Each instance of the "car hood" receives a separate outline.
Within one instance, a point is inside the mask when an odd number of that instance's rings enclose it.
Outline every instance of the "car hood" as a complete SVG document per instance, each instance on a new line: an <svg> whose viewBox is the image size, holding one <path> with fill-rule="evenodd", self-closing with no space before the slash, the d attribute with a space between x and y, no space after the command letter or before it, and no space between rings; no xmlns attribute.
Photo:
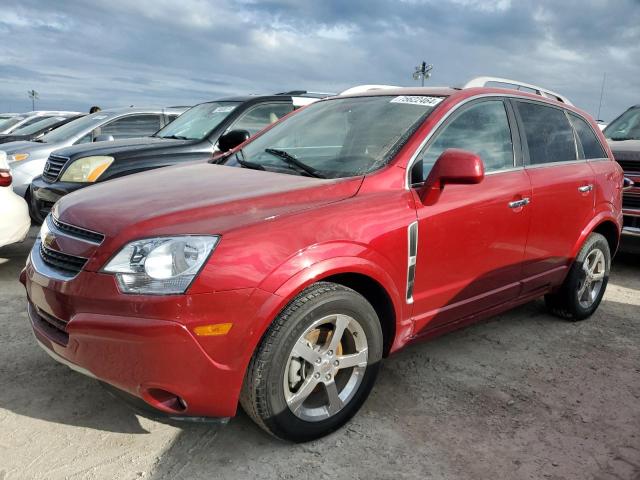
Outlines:
<svg viewBox="0 0 640 480"><path fill-rule="evenodd" d="M54 215L63 222L105 234L108 239L118 239L120 243L136 238L158 235L185 234L223 234L239 227L348 198L356 194L364 177L329 180L203 163L198 163L159 169L129 176L94 185L63 197L54 207Z"/></svg>
<svg viewBox="0 0 640 480"><path fill-rule="evenodd" d="M121 140L97 142L72 146L58 150L56 154L74 159L89 156L107 155L121 157L125 158L143 150L145 154L164 149L186 144L196 143L198 141L173 139L164 139L156 137L140 137L142 138L125 139Z"/></svg>
<svg viewBox="0 0 640 480"><path fill-rule="evenodd" d="M6 151L7 155L21 152L30 153L41 149L46 150L51 148L50 144L36 142L26 141L14 141L7 143L1 145L0 150Z"/></svg>
<svg viewBox="0 0 640 480"><path fill-rule="evenodd" d="M618 160L633 160L640 161L640 140L631 140L615 141L609 140L609 146L610 146L615 158Z"/></svg>

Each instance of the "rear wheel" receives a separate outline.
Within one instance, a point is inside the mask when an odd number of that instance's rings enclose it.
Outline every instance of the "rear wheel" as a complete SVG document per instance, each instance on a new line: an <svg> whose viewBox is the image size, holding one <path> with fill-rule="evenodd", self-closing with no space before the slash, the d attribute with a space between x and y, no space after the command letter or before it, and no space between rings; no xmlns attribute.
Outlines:
<svg viewBox="0 0 640 480"><path fill-rule="evenodd" d="M557 293L545 295L545 299L547 306L551 312L563 318L575 321L586 319L594 313L603 298L609 277L611 258L609 246L604 236L593 232L586 241L575 260L565 281Z"/></svg>
<svg viewBox="0 0 640 480"><path fill-rule="evenodd" d="M308 441L327 434L343 425L355 414L367 397L374 383L382 356L382 331L375 311L361 294L343 286L320 281L297 296L276 319L265 335L248 368L241 396L241 405L258 425L274 436L291 441Z"/></svg>

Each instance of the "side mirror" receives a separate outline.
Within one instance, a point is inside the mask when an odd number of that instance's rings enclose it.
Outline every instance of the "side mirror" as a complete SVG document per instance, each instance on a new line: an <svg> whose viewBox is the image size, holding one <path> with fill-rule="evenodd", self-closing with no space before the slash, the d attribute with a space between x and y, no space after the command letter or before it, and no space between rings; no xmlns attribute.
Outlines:
<svg viewBox="0 0 640 480"><path fill-rule="evenodd" d="M251 135L249 131L243 130L231 130L219 137L218 142L218 147L221 152L225 152L230 150L236 147L244 142L249 139Z"/></svg>
<svg viewBox="0 0 640 480"><path fill-rule="evenodd" d="M630 189L634 187L635 186L635 182L631 179L627 177L624 177L623 180L623 186L622 190L625 191Z"/></svg>
<svg viewBox="0 0 640 480"><path fill-rule="evenodd" d="M103 134L99 135L97 135L93 140L94 142L109 141L114 141L114 139L113 135Z"/></svg>
<svg viewBox="0 0 640 480"><path fill-rule="evenodd" d="M447 184L479 184L484 178L484 164L479 156L471 152L460 149L447 149L440 156L435 163L424 184L420 192L420 196L424 204L432 204L436 202L441 192Z"/></svg>

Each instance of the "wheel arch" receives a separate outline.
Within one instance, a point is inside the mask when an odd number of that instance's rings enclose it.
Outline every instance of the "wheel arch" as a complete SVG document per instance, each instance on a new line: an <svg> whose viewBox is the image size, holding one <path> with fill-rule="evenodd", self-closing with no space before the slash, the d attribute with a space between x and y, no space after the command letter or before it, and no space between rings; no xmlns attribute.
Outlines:
<svg viewBox="0 0 640 480"><path fill-rule="evenodd" d="M575 259L582 246L592 232L598 233L603 235L608 242L612 257L618 248L620 238L621 228L620 220L616 218L612 211L603 211L595 216L582 231L580 236L573 248L571 258Z"/></svg>

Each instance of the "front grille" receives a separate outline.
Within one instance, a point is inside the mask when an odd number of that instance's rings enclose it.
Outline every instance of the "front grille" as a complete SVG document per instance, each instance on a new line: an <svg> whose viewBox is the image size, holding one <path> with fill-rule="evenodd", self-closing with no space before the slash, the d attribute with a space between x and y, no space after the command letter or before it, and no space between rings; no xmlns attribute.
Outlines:
<svg viewBox="0 0 640 480"><path fill-rule="evenodd" d="M628 173L633 172L640 172L640 161L626 160L617 160L624 172Z"/></svg>
<svg viewBox="0 0 640 480"><path fill-rule="evenodd" d="M31 319L35 326L49 338L64 346L68 345L69 336L66 330L67 322L48 314L37 307L29 301L28 308L28 312Z"/></svg>
<svg viewBox="0 0 640 480"><path fill-rule="evenodd" d="M104 235L99 233L88 230L61 222L56 218L52 214L51 219L53 224L56 229L68 235L95 243L100 244L104 239Z"/></svg>
<svg viewBox="0 0 640 480"><path fill-rule="evenodd" d="M63 272L63 273L75 275L81 271L88 259L66 254L53 250L41 244L40 247L40 255L43 261L50 267Z"/></svg>
<svg viewBox="0 0 640 480"><path fill-rule="evenodd" d="M623 195L623 208L628 209L640 209L640 196Z"/></svg>
<svg viewBox="0 0 640 480"><path fill-rule="evenodd" d="M43 172L42 177L46 182L51 183L55 182L58 178L62 169L63 169L69 158L51 154L47 160Z"/></svg>

